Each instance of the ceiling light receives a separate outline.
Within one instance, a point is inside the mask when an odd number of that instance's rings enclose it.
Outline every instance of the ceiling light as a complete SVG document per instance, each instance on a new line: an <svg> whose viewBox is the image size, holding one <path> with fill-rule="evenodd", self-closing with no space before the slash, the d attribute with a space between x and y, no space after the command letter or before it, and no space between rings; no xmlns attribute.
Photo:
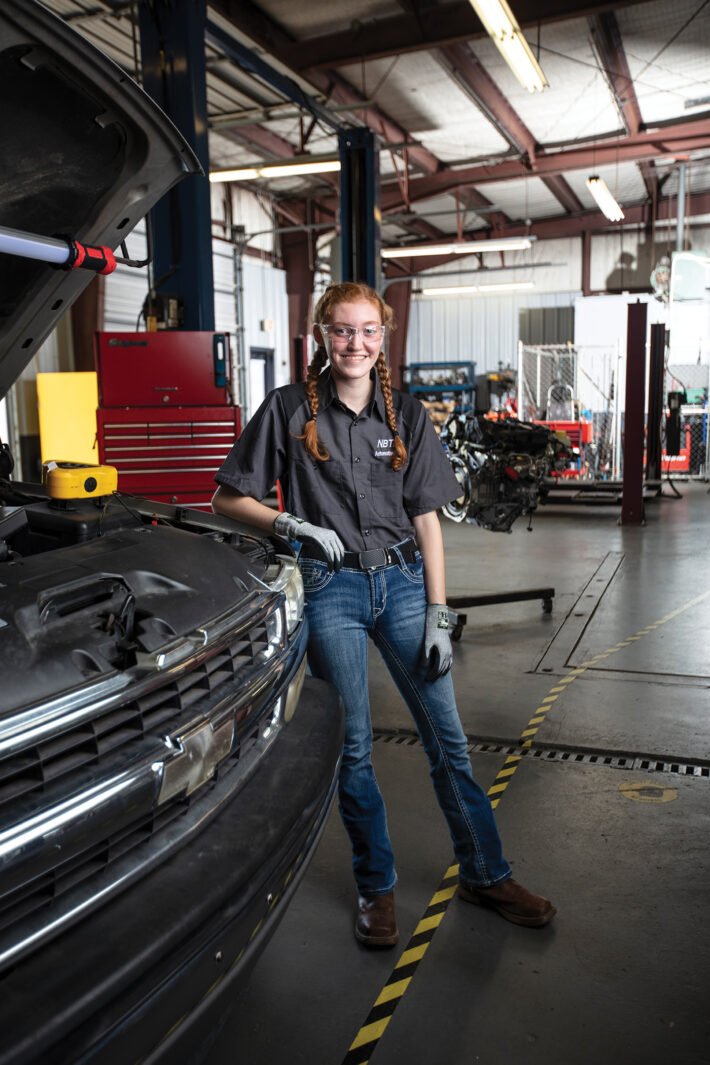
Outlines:
<svg viewBox="0 0 710 1065"><path fill-rule="evenodd" d="M524 36L516 19L505 0L469 0L484 26L520 83L530 92L542 91L548 84L543 73Z"/></svg>
<svg viewBox="0 0 710 1065"><path fill-rule="evenodd" d="M281 164L266 164L229 170L210 172L209 179L212 183L233 181L254 180L260 178L269 178L335 172L340 171L340 161L333 158Z"/></svg>
<svg viewBox="0 0 710 1065"><path fill-rule="evenodd" d="M502 291L529 290L536 287L533 281L515 281L513 282L507 282L484 284L480 286L480 291Z"/></svg>
<svg viewBox="0 0 710 1065"><path fill-rule="evenodd" d="M527 290L533 289L535 286L533 281L520 281L515 282L483 284L479 286L470 285L452 286L442 286L422 289L420 294L433 296L466 294L480 292Z"/></svg>
<svg viewBox="0 0 710 1065"><path fill-rule="evenodd" d="M478 287L473 285L462 285L458 286L427 288L421 289L421 294L433 296L465 294L478 292Z"/></svg>
<svg viewBox="0 0 710 1065"><path fill-rule="evenodd" d="M381 251L381 258L406 258L414 256L461 254L467 254L486 251L527 250L536 237L526 237L524 238L506 238L437 244L406 246L395 248L386 248Z"/></svg>
<svg viewBox="0 0 710 1065"><path fill-rule="evenodd" d="M604 215L610 220L615 222L624 219L624 213L603 179L595 175L588 178L586 182L588 188Z"/></svg>

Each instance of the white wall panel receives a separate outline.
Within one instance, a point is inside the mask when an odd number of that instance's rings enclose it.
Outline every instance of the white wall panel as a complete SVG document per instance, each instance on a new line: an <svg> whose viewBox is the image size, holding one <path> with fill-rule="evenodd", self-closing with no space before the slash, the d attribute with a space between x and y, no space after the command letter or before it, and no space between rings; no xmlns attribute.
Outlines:
<svg viewBox="0 0 710 1065"><path fill-rule="evenodd" d="M534 293L523 292L484 296L458 296L413 299L410 316L406 363L425 362L475 361L477 374L495 370L500 362L516 367L519 332L519 312L522 308L561 307L572 306L578 293Z"/></svg>
<svg viewBox="0 0 710 1065"><path fill-rule="evenodd" d="M650 286L650 273L662 255L670 255L676 248L676 226L674 221L670 226L656 225L655 242L651 245L649 235L643 231L628 230L614 233L597 235L592 237L591 286L592 291L603 291L609 288L622 289ZM692 226L690 230L690 244L694 250L710 252L710 226Z"/></svg>
<svg viewBox="0 0 710 1065"><path fill-rule="evenodd" d="M108 331L137 331L145 328L145 323L140 317L142 306L148 292L149 285L147 268L138 269L119 265L114 273L106 277L104 293L104 321L103 330ZM145 225L142 221L129 236L127 242L128 256L141 262L146 256L147 247Z"/></svg>

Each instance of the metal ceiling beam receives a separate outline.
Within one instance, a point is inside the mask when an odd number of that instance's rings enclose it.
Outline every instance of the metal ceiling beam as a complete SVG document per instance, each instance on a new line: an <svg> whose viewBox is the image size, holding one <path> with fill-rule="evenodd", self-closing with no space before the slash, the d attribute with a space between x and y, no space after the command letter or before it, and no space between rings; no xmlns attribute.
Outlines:
<svg viewBox="0 0 710 1065"><path fill-rule="evenodd" d="M337 73L320 71L308 75L308 82L331 102L342 105L350 105L353 116L382 136L387 142L410 143L414 140L406 130L383 111L376 107ZM211 0L211 6L272 56L283 63L282 54L287 46L296 43L290 35L249 0ZM443 165L437 157L422 146L413 143L408 149L410 161L425 173L436 173ZM357 105L362 105L362 113L355 109Z"/></svg>
<svg viewBox="0 0 710 1065"><path fill-rule="evenodd" d="M509 237L532 236L539 240L568 238L619 230L626 226L648 226L651 221L651 204L643 203L624 208L625 218L623 224L611 222L600 211L587 211L576 217L561 216L538 220L528 225L521 223L511 223L489 235L493 237ZM385 276L394 278L400 276L403 269L410 275L463 260L461 255L444 256L420 257L385 261ZM710 214L710 192L693 194L687 204L686 214L696 216ZM661 221L675 218L675 201L665 199L657 205L656 220ZM477 239L484 239L485 235L479 229L469 235Z"/></svg>
<svg viewBox="0 0 710 1065"><path fill-rule="evenodd" d="M592 37L601 65L627 133L636 134L644 129L641 112L627 60L617 19L613 11L593 15L589 19ZM658 195L657 178L652 164L644 161L639 164L649 198L654 199Z"/></svg>
<svg viewBox="0 0 710 1065"><path fill-rule="evenodd" d="M300 41L273 40L273 54L298 72L329 68L453 44L487 35L468 0L457 0L446 5L422 9L417 13L409 13L360 22L346 32L342 30ZM570 0L516 0L515 15L522 28L536 28L540 25L566 19L583 17L600 11L617 10L642 0L621 0L617 3ZM252 24L254 32L264 31L263 21L254 16ZM216 7L228 4L230 0L217 0ZM237 0L231 0L231 6L237 7Z"/></svg>
<svg viewBox="0 0 710 1065"><path fill-rule="evenodd" d="M275 159L287 161L296 155L297 149L290 142L269 130L259 125L233 128L229 126L219 128L219 135L242 145L258 149L259 155L264 154ZM320 176L326 178L325 174Z"/></svg>
<svg viewBox="0 0 710 1065"><path fill-rule="evenodd" d="M239 41L235 36L213 21L207 20L205 40L220 50L243 69L260 78L338 134L343 130L342 123L294 80L271 65Z"/></svg>
<svg viewBox="0 0 710 1065"><path fill-rule="evenodd" d="M439 53L445 68L508 143L529 160L532 166L539 147L534 136L477 58L465 44L457 44L443 47ZM572 189L560 174L542 178L543 182L565 209L571 213L582 210L583 206Z"/></svg>
<svg viewBox="0 0 710 1065"><path fill-rule="evenodd" d="M410 203L427 199L471 185L558 175L577 170L593 170L601 166L625 162L639 162L710 147L710 117L704 116L697 119L670 125L651 131L585 146L538 154L531 166L529 160L508 158L455 169L448 168L440 173L409 179L408 194ZM400 209L405 205L400 190L396 183L382 187L382 211Z"/></svg>
<svg viewBox="0 0 710 1065"><path fill-rule="evenodd" d="M445 169L445 165L429 150L417 144L409 133L382 110L376 107L336 72L315 71L308 74L309 83L325 95L331 104L350 107L355 118L360 117L361 121L381 135L386 143L403 143L408 145L407 154L409 162L425 174L433 174ZM294 39L281 27L249 0L211 0L212 6L244 33L275 57L280 58L287 46L294 43ZM467 205L474 211L476 207L489 208L491 204L484 195L474 190L468 190L467 195ZM472 8L467 1L466 7L472 14ZM362 106L361 113L356 110L358 105ZM415 223L421 232L421 224ZM502 220L506 217L501 211Z"/></svg>

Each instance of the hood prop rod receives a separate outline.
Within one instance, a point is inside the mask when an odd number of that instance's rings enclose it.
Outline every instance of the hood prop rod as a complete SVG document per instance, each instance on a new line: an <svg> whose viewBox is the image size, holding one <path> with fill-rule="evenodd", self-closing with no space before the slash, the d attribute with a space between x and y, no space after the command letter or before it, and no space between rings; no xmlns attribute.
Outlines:
<svg viewBox="0 0 710 1065"><path fill-rule="evenodd" d="M109 247L84 244L76 240L60 237L48 237L0 226L0 253L8 254L41 261L63 269L84 269L106 275L112 273L118 264L138 267L146 264L124 257L116 257Z"/></svg>

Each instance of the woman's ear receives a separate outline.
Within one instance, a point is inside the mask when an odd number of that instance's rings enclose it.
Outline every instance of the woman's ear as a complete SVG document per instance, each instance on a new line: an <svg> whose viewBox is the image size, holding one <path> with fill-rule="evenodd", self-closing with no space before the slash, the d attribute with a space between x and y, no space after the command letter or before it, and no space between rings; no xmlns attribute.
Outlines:
<svg viewBox="0 0 710 1065"><path fill-rule="evenodd" d="M313 335L317 345L325 347L325 339L320 328L318 324L314 324L313 329Z"/></svg>

